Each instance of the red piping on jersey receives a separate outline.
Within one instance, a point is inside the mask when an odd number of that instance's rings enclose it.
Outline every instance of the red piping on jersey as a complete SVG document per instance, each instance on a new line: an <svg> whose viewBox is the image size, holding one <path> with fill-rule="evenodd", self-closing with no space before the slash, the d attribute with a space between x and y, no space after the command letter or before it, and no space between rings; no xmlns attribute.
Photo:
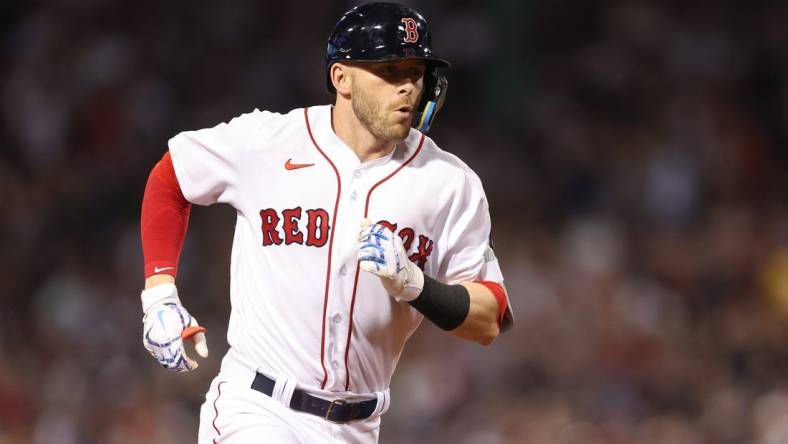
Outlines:
<svg viewBox="0 0 788 444"><path fill-rule="evenodd" d="M354 308L359 274L359 263L357 262L352 295L351 302L349 322L348 332L345 355L345 366L347 378L346 379L345 391L349 391L350 379L350 375L348 367L348 358L352 333ZM422 135L417 148L413 155L395 170L371 187L367 195L365 204L364 217L368 217L369 204L372 193L378 186L385 182L396 174L413 160L417 156L421 149L426 136L423 133Z"/></svg>
<svg viewBox="0 0 788 444"><path fill-rule="evenodd" d="M221 395L221 386L227 381L222 381L217 385L218 395L214 401L213 406L215 411L215 415L214 419L212 423L213 427L216 431L217 435L213 440L213 443L216 444L218 443L217 438L222 435L216 424L216 420L218 419L218 409L216 404L218 400Z"/></svg>
<svg viewBox="0 0 788 444"><path fill-rule="evenodd" d="M321 336L321 346L320 357L321 363L324 373L324 377L321 384L321 389L324 389L327 381L327 372L324 361L325 357L325 331L327 304L329 292L333 241L336 225L336 221L341 192L341 178L335 165L319 146L316 141L312 133L308 116L308 108L304 108L304 113L307 130L311 140L315 147L320 153L329 163L335 172L337 180L337 193L332 221L330 229L328 257L325 286L323 313Z"/></svg>

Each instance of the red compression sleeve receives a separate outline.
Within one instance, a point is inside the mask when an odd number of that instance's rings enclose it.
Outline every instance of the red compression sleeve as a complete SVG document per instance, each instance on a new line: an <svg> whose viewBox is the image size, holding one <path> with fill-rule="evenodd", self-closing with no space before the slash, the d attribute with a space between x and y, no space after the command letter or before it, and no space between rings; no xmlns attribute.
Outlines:
<svg viewBox="0 0 788 444"><path fill-rule="evenodd" d="M507 299L505 291L503 287L498 283L490 281L480 281L478 283L483 285L488 288L496 299L498 303L499 308L498 317L498 324L500 328L507 308Z"/></svg>
<svg viewBox="0 0 788 444"><path fill-rule="evenodd" d="M166 152L162 158L152 170L146 186L142 203L141 218L141 236L144 259L144 274L146 278L156 274L168 274L176 277L179 255L185 238L191 208L191 204L184 197L177 179L169 152Z"/></svg>

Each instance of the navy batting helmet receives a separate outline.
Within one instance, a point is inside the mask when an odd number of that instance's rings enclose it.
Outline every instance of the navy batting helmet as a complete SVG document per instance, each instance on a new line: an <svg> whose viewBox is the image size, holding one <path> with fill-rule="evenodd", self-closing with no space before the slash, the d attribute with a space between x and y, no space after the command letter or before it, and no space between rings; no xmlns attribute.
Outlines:
<svg viewBox="0 0 788 444"><path fill-rule="evenodd" d="M428 131L445 98L448 83L445 77L438 73L438 68L445 68L449 66L448 62L434 55L432 50L430 30L426 19L417 11L396 3L376 2L358 6L345 13L338 21L329 38L326 55L326 72L327 88L329 92L335 93L329 74L331 66L338 61L381 61L405 59L422 59L426 61L423 93L413 125L422 132Z"/></svg>

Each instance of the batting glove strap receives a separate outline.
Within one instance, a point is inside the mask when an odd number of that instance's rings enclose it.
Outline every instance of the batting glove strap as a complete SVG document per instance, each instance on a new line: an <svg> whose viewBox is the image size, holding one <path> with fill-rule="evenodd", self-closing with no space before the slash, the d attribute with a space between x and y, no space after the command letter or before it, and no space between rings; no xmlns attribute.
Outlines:
<svg viewBox="0 0 788 444"><path fill-rule="evenodd" d="M408 276L401 291L395 298L399 301L404 301L409 302L414 300L419 297L423 290L425 282L423 271L410 261L408 261Z"/></svg>
<svg viewBox="0 0 788 444"><path fill-rule="evenodd" d="M172 283L166 283L142 291L141 295L142 309L145 315L154 305L158 305L160 303L174 303L178 305L182 305L179 298L176 286Z"/></svg>

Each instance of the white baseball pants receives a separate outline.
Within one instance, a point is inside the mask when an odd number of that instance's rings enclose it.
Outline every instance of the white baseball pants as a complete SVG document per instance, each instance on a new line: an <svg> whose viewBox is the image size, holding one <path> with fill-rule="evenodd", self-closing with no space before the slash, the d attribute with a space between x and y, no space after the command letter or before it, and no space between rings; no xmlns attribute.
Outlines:
<svg viewBox="0 0 788 444"><path fill-rule="evenodd" d="M341 443L376 444L379 436L380 414L388 408L388 396L380 400L376 413L366 420L359 420L344 424L337 424L311 414L294 410L280 401L250 388L256 372L235 359L231 350L223 361L221 371L213 380L200 411L199 444L241 444L262 443L281 444Z"/></svg>

